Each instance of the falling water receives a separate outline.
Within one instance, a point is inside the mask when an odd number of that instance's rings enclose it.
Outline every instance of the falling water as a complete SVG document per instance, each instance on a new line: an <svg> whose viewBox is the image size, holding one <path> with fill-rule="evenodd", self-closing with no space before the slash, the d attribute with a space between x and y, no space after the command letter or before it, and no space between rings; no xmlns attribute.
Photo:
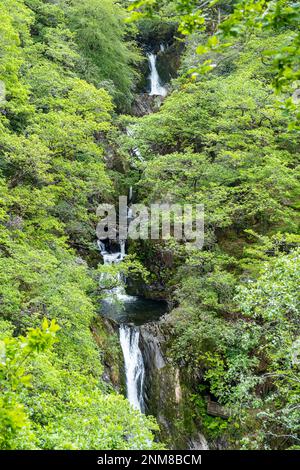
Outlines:
<svg viewBox="0 0 300 470"><path fill-rule="evenodd" d="M124 359L126 379L127 397L132 406L140 411L144 411L143 393L144 375L145 371L142 354L139 345L139 332L138 328L124 324L121 324L119 328L120 334L120 342L123 353ZM126 256L125 250L126 244L125 240L120 240L120 251L115 253L109 252L104 242L99 239L98 246L103 258L104 264L113 264L120 263ZM118 279L120 285L109 290L105 298L105 302L110 303L115 301L115 299L120 302L134 302L136 298L132 296L127 295L124 288L121 284L121 274L119 274Z"/></svg>
<svg viewBox="0 0 300 470"><path fill-rule="evenodd" d="M132 150L133 154L142 162L144 162L144 158L142 156L140 151L138 147L134 147ZM127 135L130 137L134 137L134 133L133 129L128 127L126 130Z"/></svg>
<svg viewBox="0 0 300 470"><path fill-rule="evenodd" d="M120 248L121 260L123 260L124 259L126 255L125 250L126 243L125 240L120 240Z"/></svg>
<svg viewBox="0 0 300 470"><path fill-rule="evenodd" d="M129 191L129 195L128 200L129 198L129 203L132 202L133 194L133 190L132 186L130 186Z"/></svg>
<svg viewBox="0 0 300 470"><path fill-rule="evenodd" d="M160 96L165 97L167 94L167 88L162 85L160 79L157 69L156 63L157 57L154 53L149 53L147 57L148 57L150 72L149 78L150 82L150 89L149 96ZM136 146L132 148L132 153L137 157L140 162L144 162L145 161L138 147ZM132 126L126 128L126 132L129 137L134 137L134 130ZM131 203L132 195L132 188L130 188L129 201ZM161 52L165 52L165 48L162 43L160 47Z"/></svg>
<svg viewBox="0 0 300 470"><path fill-rule="evenodd" d="M120 342L124 358L126 378L127 398L133 407L143 412L144 410L143 391L144 377L145 371L143 359L141 351L139 347L139 329L123 324L120 327Z"/></svg>
<svg viewBox="0 0 300 470"><path fill-rule="evenodd" d="M140 335L140 331L138 327L121 322L119 327L120 341L121 348L123 353L126 379L127 398L134 408L143 412L145 411L144 400L144 389L145 369L142 352L139 346ZM120 248L118 252L113 252L109 250L107 242L99 241L98 245L104 261L104 264L114 264L122 262L126 256L126 242L123 240L119 240ZM148 56L150 71L150 76L151 88L150 95L167 96L167 89L161 84L156 65L156 55L151 52ZM109 304L114 302L115 298L127 306L126 302L134 302L136 298L132 296L128 296L123 286L121 285L107 291L107 295L104 301ZM143 159L138 148L134 147L133 152L142 162ZM133 190L131 186L129 189L129 206L132 202L133 196ZM129 126L126 130L128 136L134 136L134 131ZM132 209L128 207L127 217L131 221L133 214ZM122 280L120 273L119 277L120 285ZM161 46L161 52L165 48Z"/></svg>
<svg viewBox="0 0 300 470"><path fill-rule="evenodd" d="M154 96L156 95L164 97L167 95L167 89L163 86L161 85L159 75L157 69L156 62L157 56L153 53L149 53L148 56L150 71L150 76L149 76L151 87L150 92L150 96Z"/></svg>
<svg viewBox="0 0 300 470"><path fill-rule="evenodd" d="M144 325L147 321L156 322L166 311L166 307L159 308L152 303L149 307L149 300L142 301L137 297L127 295L122 283L122 275L118 274L118 287L106 289L106 296L103 303L108 305L107 311L103 306L103 313L113 320L119 322L119 331L120 345L123 352L127 397L132 407L144 413L145 409L144 395L147 395L147 388L151 379L148 374L149 358L145 352L145 344L150 351L154 351L153 364L157 370L164 367L165 363L155 338L145 342L145 330L135 325ZM109 240L103 241L98 240L98 245L103 258L104 264L116 264L122 262L126 256L126 244L125 240L119 240L119 251L115 252L110 249ZM166 97L168 89L161 84L156 64L157 56L151 52L148 56L150 71L149 77L151 85L149 95ZM208 448L204 437L200 434L189 442L189 449L204 449ZM131 206L133 202L133 188L129 187L129 204L127 215L128 221L133 220L134 212ZM141 162L145 161L138 147L134 145L132 152ZM102 273L102 286L105 290L105 285L109 284L109 273ZM134 125L126 128L127 135L134 138ZM114 314L114 304L116 298L123 312L117 310ZM141 340L143 344L143 352L145 356L145 363L140 346ZM161 52L165 52L165 48L162 44L160 48ZM145 378L145 364L147 368L147 375Z"/></svg>

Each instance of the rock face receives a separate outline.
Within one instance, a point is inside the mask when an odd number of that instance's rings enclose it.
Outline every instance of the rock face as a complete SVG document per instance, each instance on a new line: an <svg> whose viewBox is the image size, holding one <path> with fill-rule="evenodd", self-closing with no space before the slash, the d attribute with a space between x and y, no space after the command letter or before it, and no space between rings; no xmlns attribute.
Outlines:
<svg viewBox="0 0 300 470"><path fill-rule="evenodd" d="M103 354L102 361L104 366L103 377L102 375L103 380L114 387L114 389L121 393L125 391L125 387L123 366L123 358L121 348L119 342L119 328L115 321L98 316L94 321L91 327L92 333L96 342L100 348Z"/></svg>
<svg viewBox="0 0 300 470"><path fill-rule="evenodd" d="M188 392L182 380L181 374L178 368L174 367L166 357L165 352L168 335L167 331L168 323L165 316L160 322L146 324L140 327L140 347L143 356L145 369L144 396L146 413L156 417L160 425L161 431L159 437L169 448L179 450L185 450L190 448L204 450L208 448L205 438L199 432L193 420L188 397Z"/></svg>
<svg viewBox="0 0 300 470"><path fill-rule="evenodd" d="M156 61L156 66L159 77L160 84L169 92L172 79L176 78L178 69L180 65L180 59L184 44L171 38L167 34L160 40L158 37L150 38L145 37L141 44L142 49L144 49L145 57L155 53ZM151 88L151 61L145 59L141 65L141 80L137 88L137 94L131 108L131 114L135 116L140 117L156 112L160 107L164 100L164 96L154 96L150 94Z"/></svg>
<svg viewBox="0 0 300 470"><path fill-rule="evenodd" d="M202 433L198 433L194 438L190 440L190 447L188 447L192 450L209 450L209 448L206 440Z"/></svg>
<svg viewBox="0 0 300 470"><path fill-rule="evenodd" d="M147 93L143 93L138 95L137 95L132 105L131 112L131 114L135 116L140 117L151 114L154 112L158 110L162 103L164 98L160 96L151 96Z"/></svg>

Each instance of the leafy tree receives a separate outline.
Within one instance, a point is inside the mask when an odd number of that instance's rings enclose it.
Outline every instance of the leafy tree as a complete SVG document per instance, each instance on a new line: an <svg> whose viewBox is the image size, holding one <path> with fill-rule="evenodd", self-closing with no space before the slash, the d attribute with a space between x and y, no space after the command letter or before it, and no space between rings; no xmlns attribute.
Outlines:
<svg viewBox="0 0 300 470"><path fill-rule="evenodd" d="M81 64L82 74L84 78L98 86L100 85L105 86L111 91L121 109L127 109L131 101L134 82L138 77L138 72L132 67L141 60L138 50L132 41L125 42L126 34L126 29L123 21L125 17L125 13L118 3L111 0L86 0L82 1L74 0L69 3L65 2L65 9L71 30L75 32L76 41L82 58Z"/></svg>
<svg viewBox="0 0 300 470"><path fill-rule="evenodd" d="M130 153L128 159L138 176L136 186L139 200L150 204L158 201L184 204L203 203L205 211L204 250L190 249L175 240L152 242L138 246L138 253L150 272L150 282L159 282L175 306L166 321L166 334L170 335L167 352L175 365L188 371L190 396L195 420L200 420L214 446L222 423L221 434L231 448L284 449L297 446L299 438L297 398L298 365L291 362L291 351L298 338L296 281L298 270L297 252L292 251L299 245L299 227L298 136L294 126L289 126L290 115L278 108L278 99L272 91L275 84L282 100L292 93L298 68L291 56L291 80L279 85L277 81L288 62L277 67L275 55L293 50L285 47L296 37L294 21L297 15L297 5L291 5L289 20L285 14L288 2L243 2L246 11L241 12L241 3L223 5L220 1L207 6L198 2L178 2L167 8L164 2L141 2L131 5L136 20L145 15L165 21L176 18L180 24L181 33L187 36L179 77L172 82L172 91L157 112L139 119L127 117L120 120L120 124L131 129L131 135L120 139L121 151ZM205 409L205 394L222 404L231 416L226 422L207 416ZM169 252L170 266L163 266L164 250ZM133 150L137 147L145 161L139 163ZM267 17L265 27L259 24L263 15ZM283 14L282 21L275 17L279 11ZM276 14L273 7L279 5Z"/></svg>
<svg viewBox="0 0 300 470"><path fill-rule="evenodd" d="M57 324L53 320L50 324L45 319L42 324L42 329L30 329L26 337L21 337L17 338L7 337L0 341L1 354L0 373L1 401L0 400L1 416L0 427L1 431L0 436L0 449L14 449L24 445L29 447L34 446L34 436L30 429L30 421L23 404L18 400L17 396L21 393L23 388L30 385L31 376L27 372L28 364L35 354L43 352L51 348L55 341L55 334L59 328Z"/></svg>
<svg viewBox="0 0 300 470"><path fill-rule="evenodd" d="M276 32L287 31L286 40L283 44L279 43L273 48L265 48L263 52L264 57L269 59L272 64L274 75L273 83L276 90L286 94L285 108L291 112L295 119L294 126L298 127L299 111L297 92L297 84L300 77L299 63L300 39L298 28L300 13L299 3L288 0L244 0L227 4L222 1L216 0L205 2L197 0L174 0L173 4L179 23L179 32L184 35L190 35L196 32L208 31L209 33L206 43L197 46L196 52L202 56L201 64L189 71L195 75L205 73L213 69L215 65L210 57L211 52L220 52L225 48L234 47L236 37L246 43L252 34L258 34L261 30ZM144 16L153 15L155 11L164 11L165 0L138 0L128 7L130 11L134 10L133 20Z"/></svg>
<svg viewBox="0 0 300 470"><path fill-rule="evenodd" d="M94 242L96 220L95 209L100 202L113 200L114 186L105 164L107 133L111 131L114 108L111 97L105 88L86 81L82 72L82 57L76 43L76 33L71 31L65 9L70 7L64 2L54 4L38 0L4 0L0 3L2 20L1 33L0 78L5 84L6 96L1 102L0 125L0 254L1 344L0 384L1 390L0 448L5 449L125 449L156 448L152 432L158 428L155 422L132 409L126 399L116 394L102 379L103 367L101 360L105 352L99 348L91 332L91 326L99 309L98 271L91 269L82 256L89 251L98 253ZM122 23L113 19L112 3L97 2L107 13L114 26L114 31L122 48L121 55L126 55L127 47L123 41ZM58 328L55 318L61 326L58 343L52 348ZM132 263L132 269L140 270L138 263ZM128 64L126 87L131 72ZM127 68L127 58L121 64ZM96 256L93 265L100 261ZM116 56L113 51L110 60Z"/></svg>
<svg viewBox="0 0 300 470"><path fill-rule="evenodd" d="M151 430L158 429L153 420L142 416L131 408L124 398L113 394L107 395L99 387L97 380L85 377L72 369L65 369L51 349L56 340L56 333L59 328L55 321L48 322L45 318L41 328L31 329L25 337L12 338L3 333L4 339L0 342L1 354L0 383L2 393L1 400L1 436L0 445L1 449L44 449L122 449L159 448L159 444L154 444ZM35 400L38 393L39 399Z"/></svg>

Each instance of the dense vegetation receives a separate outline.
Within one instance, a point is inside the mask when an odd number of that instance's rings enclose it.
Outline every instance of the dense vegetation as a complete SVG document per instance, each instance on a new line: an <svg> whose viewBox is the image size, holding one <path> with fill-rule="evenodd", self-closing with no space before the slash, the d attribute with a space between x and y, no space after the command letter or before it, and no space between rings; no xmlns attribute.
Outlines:
<svg viewBox="0 0 300 470"><path fill-rule="evenodd" d="M160 245L148 243L137 248L158 283L162 283L176 307L168 318L173 332L169 353L174 363L189 370L195 419L202 421L207 436L218 446L218 437L226 438L228 447L252 449L298 448L300 436L299 389L299 291L299 176L299 134L297 130L297 108L287 96L296 88L299 71L295 62L296 48L286 46L296 40L295 19L299 18L299 5L287 5L292 2L270 2L269 14L277 3L280 21L269 22L266 28L261 28L262 2L242 2L248 5L245 15L235 13L222 24L232 42L224 48L213 47L212 33L228 11L221 2L212 2L220 6L218 12L204 11L207 20L206 31L192 22L196 15L202 18L203 12L193 8L202 2L179 2L173 2L173 9L181 22L181 32L188 35L187 47L183 57L179 78L173 82L173 90L158 112L137 120L128 119L134 131L135 142L147 162L140 167L141 176L137 185L140 199L147 202L203 203L205 210L205 242L203 251L191 250L173 240ZM204 398L208 395L223 405L231 417L227 420L206 416ZM172 19L171 5L160 2L140 2L139 8L143 3L155 19L159 13ZM155 260L164 258L164 252L173 260L163 271ZM279 95L274 93L274 83L280 81L280 76L287 78ZM276 60L269 60L266 51L277 52ZM191 29L182 30L191 21ZM252 17L251 30L246 26ZM239 34L232 34L234 25Z"/></svg>
<svg viewBox="0 0 300 470"><path fill-rule="evenodd" d="M299 35L295 26L299 18L299 5L287 1L203 2L185 0L120 2L116 5L110 0L76 0L55 2L39 0L0 0L0 80L5 86L5 98L0 95L0 314L0 449L145 449L159 447L152 434L158 429L154 420L137 412L103 380L103 351L90 331L99 307L98 277L104 269L98 262L95 240L96 208L100 202L114 202L119 191L133 184L138 201L148 203L159 201L205 204L205 242L203 250L192 249L177 241L132 243L129 249L149 271L148 282L159 286L174 308L168 317L171 334L168 359L188 373L192 418L216 447L220 436L225 447L244 449L275 449L300 448L300 377L299 218L299 113L291 94L298 86ZM179 23L179 40L186 43L177 79L172 82L169 95L156 113L139 118L129 115L141 56L133 36L148 37L152 27L169 35ZM228 419L208 417L205 405L206 395L219 402L230 415ZM124 5L130 4L137 22L126 26ZM135 149L140 150L145 162L137 161ZM246 5L244 17L235 5ZM129 124L132 130L130 137L123 131ZM168 266L164 265L164 253L168 254ZM272 6L265 15L266 3Z"/></svg>
<svg viewBox="0 0 300 470"><path fill-rule="evenodd" d="M97 310L97 273L92 271L79 253L95 250L95 211L98 203L110 200L113 192L112 179L105 168L104 155L105 134L111 129L114 105L106 89L84 80L84 61L93 61L86 50L82 37L88 37L95 18L87 14L85 23L79 25L84 6L90 13L97 3L97 10L115 29L110 43L106 40L107 50L98 51L98 60L102 60L102 69L94 62L93 82L98 85L109 77L113 81L116 100L125 96L132 85L128 78L133 73L129 65L132 54L130 47L124 41L120 52L116 34L122 40L124 31L111 2L74 2L71 15L67 10L71 5L67 2L54 3L38 0L4 0L0 2L1 24L0 79L5 83L6 99L1 99L0 136L1 193L0 290L1 303L0 426L0 448L85 449L114 449L147 448L153 446L151 430L155 428L155 423L131 409L124 398L109 391L102 379L101 352L91 334L90 327ZM80 25L80 36L73 33ZM75 43L80 38L82 50ZM118 55L120 64L115 68Z"/></svg>

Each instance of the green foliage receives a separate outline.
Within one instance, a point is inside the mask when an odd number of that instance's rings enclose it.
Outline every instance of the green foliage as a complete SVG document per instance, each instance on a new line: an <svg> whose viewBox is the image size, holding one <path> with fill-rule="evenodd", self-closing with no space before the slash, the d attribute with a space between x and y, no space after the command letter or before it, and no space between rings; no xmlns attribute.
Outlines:
<svg viewBox="0 0 300 470"><path fill-rule="evenodd" d="M219 2L211 4L212 14L204 7L207 29L193 23L195 10L198 6L197 17L202 14L199 2L172 2L179 18L187 14L184 26L189 36L186 50L182 59L181 74L172 84L173 90L156 113L137 119L126 117L124 125L130 126L132 134L121 142L123 151L137 147L146 161L138 164L133 152L129 160L141 172L136 188L139 200L150 204L157 201L184 204L204 204L205 218L204 249L200 251L173 240L145 244L141 259L145 260L152 276L164 286L165 293L176 304L168 319L171 336L168 346L169 354L178 367L184 367L191 379L191 391L195 405L195 422L200 415L208 436L213 440L222 434L232 448L284 449L297 445L299 440L298 391L299 366L291 357L298 354L299 320L298 283L299 275L298 255L299 237L299 173L298 136L294 127L289 125L290 116L279 108L272 89L282 71L290 66L297 75L296 52L278 66L274 55L267 56L264 51L275 51L278 57L295 35L294 14L298 5L291 5L291 18L276 16L272 6L280 3L281 14L289 2L244 2L245 12ZM206 386L206 393L230 411L231 417L227 424L207 416L198 381ZM163 2L140 2L138 6L140 12L155 16L165 11ZM282 104L296 79L296 74L277 87ZM202 66L214 65L210 74L189 75L192 68L196 74ZM237 25L240 34L225 30L224 13L231 26ZM265 28L258 24L267 4L270 3ZM163 269L163 252L168 249L172 263ZM220 9L220 25L215 23L218 5Z"/></svg>
<svg viewBox="0 0 300 470"><path fill-rule="evenodd" d="M189 83L183 78L178 80L177 88L165 102L159 112L132 123L136 143L143 156L149 160L138 185L141 195L148 203L166 199L179 203L204 203L208 244L212 244L212 235L218 229L233 227L239 231L252 227L257 231L296 231L298 223L297 200L299 193L299 183L297 177L298 160L294 134L285 132L286 121L276 106L269 87L269 70L260 60L260 50L262 42L271 44L282 40L282 35L275 38L253 38L245 48L241 46L233 57L227 51L218 59L232 65L230 74L217 72L208 79L204 77L199 83Z"/></svg>
<svg viewBox="0 0 300 470"><path fill-rule="evenodd" d="M96 73L94 83L86 81L82 72L83 56L76 43L78 37L72 29L75 19L80 20L82 2L75 2L79 11L74 8L69 16L71 6L64 2L45 2L41 0L2 0L1 5L1 27L0 80L4 82L6 94L0 103L0 295L1 305L0 382L1 394L0 449L125 449L156 448L152 432L158 428L153 419L144 417L130 407L126 399L110 391L102 379L103 367L101 360L103 356L91 333L91 326L97 312L97 272L89 267L83 257L88 251L97 251L95 244L96 207L99 203L112 200L114 192L112 180L107 171L104 157L107 144L107 133L111 131L114 106L107 90L100 84L112 71L107 64L115 65L115 93L123 97L127 93L132 74L129 64L132 56L124 41L124 29L121 23L122 12L117 6L119 18L115 19L111 1L89 3L86 19L91 21L91 8L97 6L98 15L106 11L108 23L99 23L99 39L106 40L102 29L110 23L113 27L111 39L119 39L102 52L101 60L106 62L105 69ZM60 324L59 341L55 345L56 321ZM133 262L132 269L138 271L138 263ZM120 48L120 57L114 64Z"/></svg>
<svg viewBox="0 0 300 470"><path fill-rule="evenodd" d="M141 58L137 49L132 41L125 42L126 30L123 20L125 16L123 11L118 2L110 0L72 0L70 3L65 1L65 9L71 30L75 32L75 36L81 56L81 62L80 67L84 78L97 85L101 84L111 91L121 109L127 109L131 101L134 82L138 77L138 73L134 70L133 65L139 63Z"/></svg>
<svg viewBox="0 0 300 470"><path fill-rule="evenodd" d="M194 0L174 0L172 3L176 12L179 23L179 32L184 35L189 35L201 32L205 30L209 33L205 43L197 46L196 52L202 56L200 64L190 70L194 78L200 74L206 73L214 69L215 65L210 57L211 53L223 51L228 48L235 48L235 39L237 38L246 44L253 33L258 34L262 30L277 34L287 30L285 43L278 43L272 48L264 47L262 55L270 60L273 71L273 83L275 90L284 94L281 101L285 100L284 108L295 119L290 127L299 127L299 100L294 98L294 93L297 87L300 76L299 64L300 44L299 26L300 12L299 3L288 0L276 0L272 1L260 0L243 0L236 2L224 2L220 0L205 2ZM153 15L154 10L164 12L164 0L143 0L134 2L130 5L129 10L134 10L133 20L145 16Z"/></svg>
<svg viewBox="0 0 300 470"><path fill-rule="evenodd" d="M218 417L209 416L207 413L207 406L206 402L204 398L201 394L196 394L191 396L191 401L193 402L195 409L195 414L198 419L200 418L206 436L212 439L223 437L228 427L228 420Z"/></svg>
<svg viewBox="0 0 300 470"><path fill-rule="evenodd" d="M181 297L181 305L173 314L172 322L176 327L178 337L173 344L173 356L176 361L184 361L193 374L196 369L202 370L209 392L231 411L229 426L225 433L231 444L253 449L261 448L274 449L281 449L297 444L299 437L299 412L297 404L299 393L299 309L298 281L300 269L299 250L281 255L264 263L258 279L245 282L237 289L237 294L234 300L243 314L237 318L223 317L214 313L214 306L206 286L201 286L200 296L192 293L192 283L195 290L196 277L185 281L180 291ZM203 409L203 422L209 434L219 429L216 423L207 420ZM201 412L201 393L193 398ZM191 289L186 293L185 289L189 284ZM210 305L206 302L208 297Z"/></svg>
<svg viewBox="0 0 300 470"><path fill-rule="evenodd" d="M269 364L260 380L261 390L271 388L269 392L262 395L261 411L257 413L258 429L254 434L254 438L258 445L263 445L268 448L279 448L296 445L299 439L299 412L297 404L299 395L299 323L300 302L298 290L299 272L300 274L299 250L283 255L265 264L258 280L250 285L240 287L237 299L245 316L250 317L258 324L264 339L260 347L259 354ZM246 438L245 445L249 444L249 439Z"/></svg>
<svg viewBox="0 0 300 470"><path fill-rule="evenodd" d="M157 426L151 418L147 418L132 409L124 398L113 394L107 395L99 387L99 382L91 377L84 376L71 368L67 370L56 355L51 349L56 340L56 332L60 329L54 320L49 323L45 318L41 328L31 329L25 337L12 338L5 335L0 343L1 353L0 376L1 398L0 449L42 449L137 449L160 448L159 444L154 444L151 430L156 430Z"/></svg>
<svg viewBox="0 0 300 470"><path fill-rule="evenodd" d="M100 266L95 270L85 262L97 251L95 243L96 205L114 200L116 189L134 183L139 202L201 203L205 205L205 243L202 252L171 239L164 243L133 244L122 268L125 275L159 285L175 306L168 320L172 336L168 345L171 360L179 367L185 367L190 378L195 421L200 420L212 441L225 434L230 446L244 448L284 449L297 447L300 439L299 393L299 235L299 162L296 124L299 106L294 94L299 82L299 4L285 0L228 2L168 1L147 0L129 3L146 37L161 28L170 35L178 22L181 36L187 37L179 78L172 83L173 90L157 113L139 119L128 116L119 118L120 127L131 127L131 136L122 135L114 126L115 101L118 110L128 110L138 75L133 67L141 58L132 37L133 29L124 23L124 11L118 2L96 0L49 2L38 0L0 0L1 21L0 85L5 87L5 97L0 96L0 327L1 449L149 449L162 447L154 442L153 433L158 430L154 420L133 410L124 398L112 392L103 381L101 358L108 352L115 361L118 353L112 338L107 337L102 324L95 342L91 330L103 289L117 286L120 266ZM207 416L198 377L204 382L205 391L231 412L230 421ZM105 167L112 152L129 172L124 176ZM134 148L138 148L145 161L137 163ZM272 87L279 93L275 99Z"/></svg>
<svg viewBox="0 0 300 470"><path fill-rule="evenodd" d="M26 337L22 337L17 338L7 337L0 341L1 360L0 365L0 386L1 390L0 409L0 449L13 449L25 445L31 447L34 441L33 434L30 429L30 422L23 404L18 399L24 387L30 387L31 377L27 372L28 364L35 354L43 352L52 347L56 340L55 335L60 327L53 321L49 324L45 318L40 329L36 329L30 328Z"/></svg>

